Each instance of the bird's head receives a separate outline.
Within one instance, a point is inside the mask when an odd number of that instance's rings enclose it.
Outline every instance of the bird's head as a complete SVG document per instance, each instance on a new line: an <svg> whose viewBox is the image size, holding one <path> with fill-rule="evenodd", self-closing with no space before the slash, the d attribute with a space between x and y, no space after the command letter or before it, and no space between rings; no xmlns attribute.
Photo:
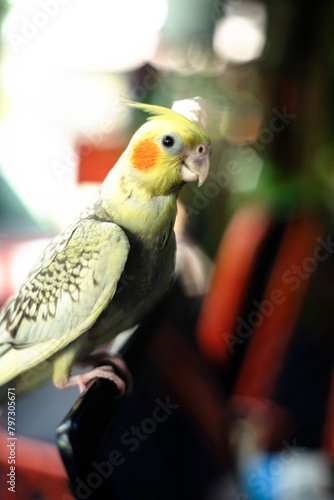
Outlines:
<svg viewBox="0 0 334 500"><path fill-rule="evenodd" d="M150 115L146 123L140 127L131 140L125 154L125 159L127 171L127 181L132 181L149 195L154 196L167 195L174 192L177 194L185 183L196 181L200 187L208 176L210 163L209 157L211 153L210 140L194 123L175 111L159 106L136 103L129 101L128 105L144 111Z"/></svg>

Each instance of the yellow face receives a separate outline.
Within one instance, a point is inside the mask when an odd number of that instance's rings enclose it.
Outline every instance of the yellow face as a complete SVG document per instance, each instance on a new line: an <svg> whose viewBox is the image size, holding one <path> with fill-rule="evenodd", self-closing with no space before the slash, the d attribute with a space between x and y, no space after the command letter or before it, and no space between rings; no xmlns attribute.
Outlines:
<svg viewBox="0 0 334 500"><path fill-rule="evenodd" d="M182 116L168 110L172 115L155 117L143 125L135 134L129 146L129 154L128 158L131 166L135 172L136 181L156 195L165 195L171 192L180 190L185 182L198 181L201 186L209 172L209 158L211 151L209 138L194 124Z"/></svg>

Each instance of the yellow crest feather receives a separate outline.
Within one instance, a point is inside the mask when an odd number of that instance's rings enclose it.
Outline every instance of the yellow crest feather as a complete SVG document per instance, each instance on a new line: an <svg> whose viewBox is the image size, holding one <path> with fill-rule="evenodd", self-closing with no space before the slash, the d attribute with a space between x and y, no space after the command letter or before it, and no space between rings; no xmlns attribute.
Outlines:
<svg viewBox="0 0 334 500"><path fill-rule="evenodd" d="M192 121L183 115L171 109L156 105L141 103L129 100L123 100L124 104L142 111L150 115L146 123L139 128L133 137L133 139L137 139L144 129L146 133L149 131L155 134L160 130L161 132L168 121L182 136L182 141L189 147L193 147L197 141L202 141L206 144L210 144L210 140L202 130ZM150 122L151 128L148 122Z"/></svg>
<svg viewBox="0 0 334 500"><path fill-rule="evenodd" d="M142 103L124 99L122 102L128 106L135 108L153 116L149 116L148 120L165 120L167 119L180 122L185 123L189 126L191 125L197 127L197 125L187 118L174 110L157 105Z"/></svg>

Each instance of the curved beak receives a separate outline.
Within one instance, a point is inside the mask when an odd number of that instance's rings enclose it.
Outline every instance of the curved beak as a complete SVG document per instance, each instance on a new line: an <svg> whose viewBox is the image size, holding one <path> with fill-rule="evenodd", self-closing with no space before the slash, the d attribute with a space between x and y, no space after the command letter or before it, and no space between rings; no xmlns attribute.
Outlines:
<svg viewBox="0 0 334 500"><path fill-rule="evenodd" d="M208 176L210 167L210 163L211 147L203 144L199 144L196 149L190 152L184 159L182 163L181 172L181 177L184 182L191 182L198 181L198 185L199 187L204 183Z"/></svg>

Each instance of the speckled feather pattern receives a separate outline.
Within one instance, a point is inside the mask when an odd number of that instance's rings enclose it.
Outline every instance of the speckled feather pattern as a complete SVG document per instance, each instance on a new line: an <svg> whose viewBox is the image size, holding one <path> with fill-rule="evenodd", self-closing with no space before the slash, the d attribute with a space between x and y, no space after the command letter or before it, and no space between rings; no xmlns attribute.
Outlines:
<svg viewBox="0 0 334 500"><path fill-rule="evenodd" d="M10 373L16 373L29 368L44 359L45 347L48 346L48 355L50 356L76 339L91 327L106 306L115 291L126 262L130 245L124 231L114 223L83 219L73 225L67 235L49 244L40 262L30 274L26 282L3 311L0 325L0 340L7 353L1 357L0 382L4 366L12 362Z"/></svg>

